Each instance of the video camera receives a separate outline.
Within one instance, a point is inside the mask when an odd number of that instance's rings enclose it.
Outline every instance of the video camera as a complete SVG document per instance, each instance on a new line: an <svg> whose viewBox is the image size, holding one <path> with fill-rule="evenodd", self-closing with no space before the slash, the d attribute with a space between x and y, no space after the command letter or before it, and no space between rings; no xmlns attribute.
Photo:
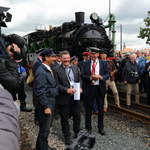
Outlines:
<svg viewBox="0 0 150 150"><path fill-rule="evenodd" d="M75 139L74 140L72 144L68 146L65 150L89 150L94 147L95 143L95 136L90 134L89 134L87 130L82 130L78 133L78 137Z"/></svg>
<svg viewBox="0 0 150 150"><path fill-rule="evenodd" d="M1 34L1 27L7 27L6 23L4 22L10 22L12 17L12 15L11 14L7 12L10 8L5 7L1 7L0 5L0 56L4 58L9 55L8 54L6 51L6 47L12 44L13 43L15 43L21 50L21 54L19 54L23 57L25 57L25 54L27 50L26 42L25 39L20 36L16 34L4 35ZM10 52L14 53L16 52L12 49L12 51Z"/></svg>
<svg viewBox="0 0 150 150"><path fill-rule="evenodd" d="M0 5L0 27L7 27L6 23L4 22L11 22L12 16L11 14L7 12L10 8L5 7L1 7ZM8 13L5 13L6 12Z"/></svg>
<svg viewBox="0 0 150 150"><path fill-rule="evenodd" d="M20 81L17 68L18 68L18 63L17 65L16 60L21 60L25 61L25 56L27 48L25 40L20 36L16 34L4 35L1 34L1 27L7 27L5 22L7 22L11 21L11 19L12 15L7 12L9 9L10 8L2 7L0 5L0 84L11 93L17 93L19 87L19 83ZM15 49L18 46L20 48L20 52ZM10 55L11 54L13 55Z"/></svg>

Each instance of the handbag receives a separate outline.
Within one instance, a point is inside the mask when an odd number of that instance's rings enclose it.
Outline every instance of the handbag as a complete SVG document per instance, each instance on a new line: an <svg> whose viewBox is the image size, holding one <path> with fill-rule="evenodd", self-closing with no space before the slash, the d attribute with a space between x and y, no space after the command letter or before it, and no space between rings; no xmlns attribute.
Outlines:
<svg viewBox="0 0 150 150"><path fill-rule="evenodd" d="M28 85L33 83L34 79L34 77L32 69L29 70L29 75L26 80L26 82Z"/></svg>

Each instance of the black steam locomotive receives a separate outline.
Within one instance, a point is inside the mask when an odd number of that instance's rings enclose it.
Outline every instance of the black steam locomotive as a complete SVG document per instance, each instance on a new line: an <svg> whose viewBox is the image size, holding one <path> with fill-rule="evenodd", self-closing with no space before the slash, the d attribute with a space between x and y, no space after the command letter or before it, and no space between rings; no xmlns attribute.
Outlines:
<svg viewBox="0 0 150 150"><path fill-rule="evenodd" d="M42 45L45 46L41 43L47 43L47 44L47 46L51 47L59 51L63 50L67 50L70 51L71 55L75 55L79 57L80 58L82 52L87 50L88 47L94 47L98 48L103 51L104 51L110 56L112 56L114 52L112 51L113 45L107 35L101 18L95 13L91 14L90 17L92 23L90 24L84 23L84 12L79 12L75 13L75 21L67 22L63 23L62 26L53 28L49 31L47 31L37 30L36 32L28 34L29 35L25 37L28 38L28 42L29 48L32 48L33 43L35 44L36 42L36 48L38 47L39 49L38 45ZM52 44L50 45L48 45L48 44Z"/></svg>

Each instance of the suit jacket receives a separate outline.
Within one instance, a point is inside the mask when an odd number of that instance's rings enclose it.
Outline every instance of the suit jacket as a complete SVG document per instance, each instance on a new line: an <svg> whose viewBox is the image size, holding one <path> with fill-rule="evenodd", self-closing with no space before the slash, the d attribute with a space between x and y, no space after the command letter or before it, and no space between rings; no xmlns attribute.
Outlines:
<svg viewBox="0 0 150 150"><path fill-rule="evenodd" d="M53 108L55 104L55 98L58 93L58 89L56 81L50 71L42 64L37 68L37 69L35 73L34 85L33 88L35 94L38 98L38 105L40 105L43 109L46 108Z"/></svg>
<svg viewBox="0 0 150 150"><path fill-rule="evenodd" d="M107 62L102 60L99 60L99 65L100 67L99 74L103 76L103 80L99 80L99 86L102 93L105 94L106 90L106 81L109 77L109 75L107 67ZM86 61L84 65L84 69L83 67L82 72L81 75L82 73L82 79L85 85L85 88L92 86L91 73L91 60L87 61Z"/></svg>
<svg viewBox="0 0 150 150"><path fill-rule="evenodd" d="M57 82L59 91L59 95L55 98L57 99L56 102L58 104L62 105L69 104L70 99L71 95L67 93L67 89L70 88L70 83L66 74L65 67L64 69L63 65L61 65L55 69L54 72ZM71 68L73 72L74 76L74 81L76 82L80 82L80 73L79 69L77 65L72 65Z"/></svg>

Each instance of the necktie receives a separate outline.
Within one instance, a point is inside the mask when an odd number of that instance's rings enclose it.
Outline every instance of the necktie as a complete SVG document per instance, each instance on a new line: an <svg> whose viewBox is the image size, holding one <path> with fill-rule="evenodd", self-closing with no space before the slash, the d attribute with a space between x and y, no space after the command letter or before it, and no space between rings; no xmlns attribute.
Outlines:
<svg viewBox="0 0 150 150"><path fill-rule="evenodd" d="M96 63L97 62L93 62L92 67L92 75L95 75Z"/></svg>

